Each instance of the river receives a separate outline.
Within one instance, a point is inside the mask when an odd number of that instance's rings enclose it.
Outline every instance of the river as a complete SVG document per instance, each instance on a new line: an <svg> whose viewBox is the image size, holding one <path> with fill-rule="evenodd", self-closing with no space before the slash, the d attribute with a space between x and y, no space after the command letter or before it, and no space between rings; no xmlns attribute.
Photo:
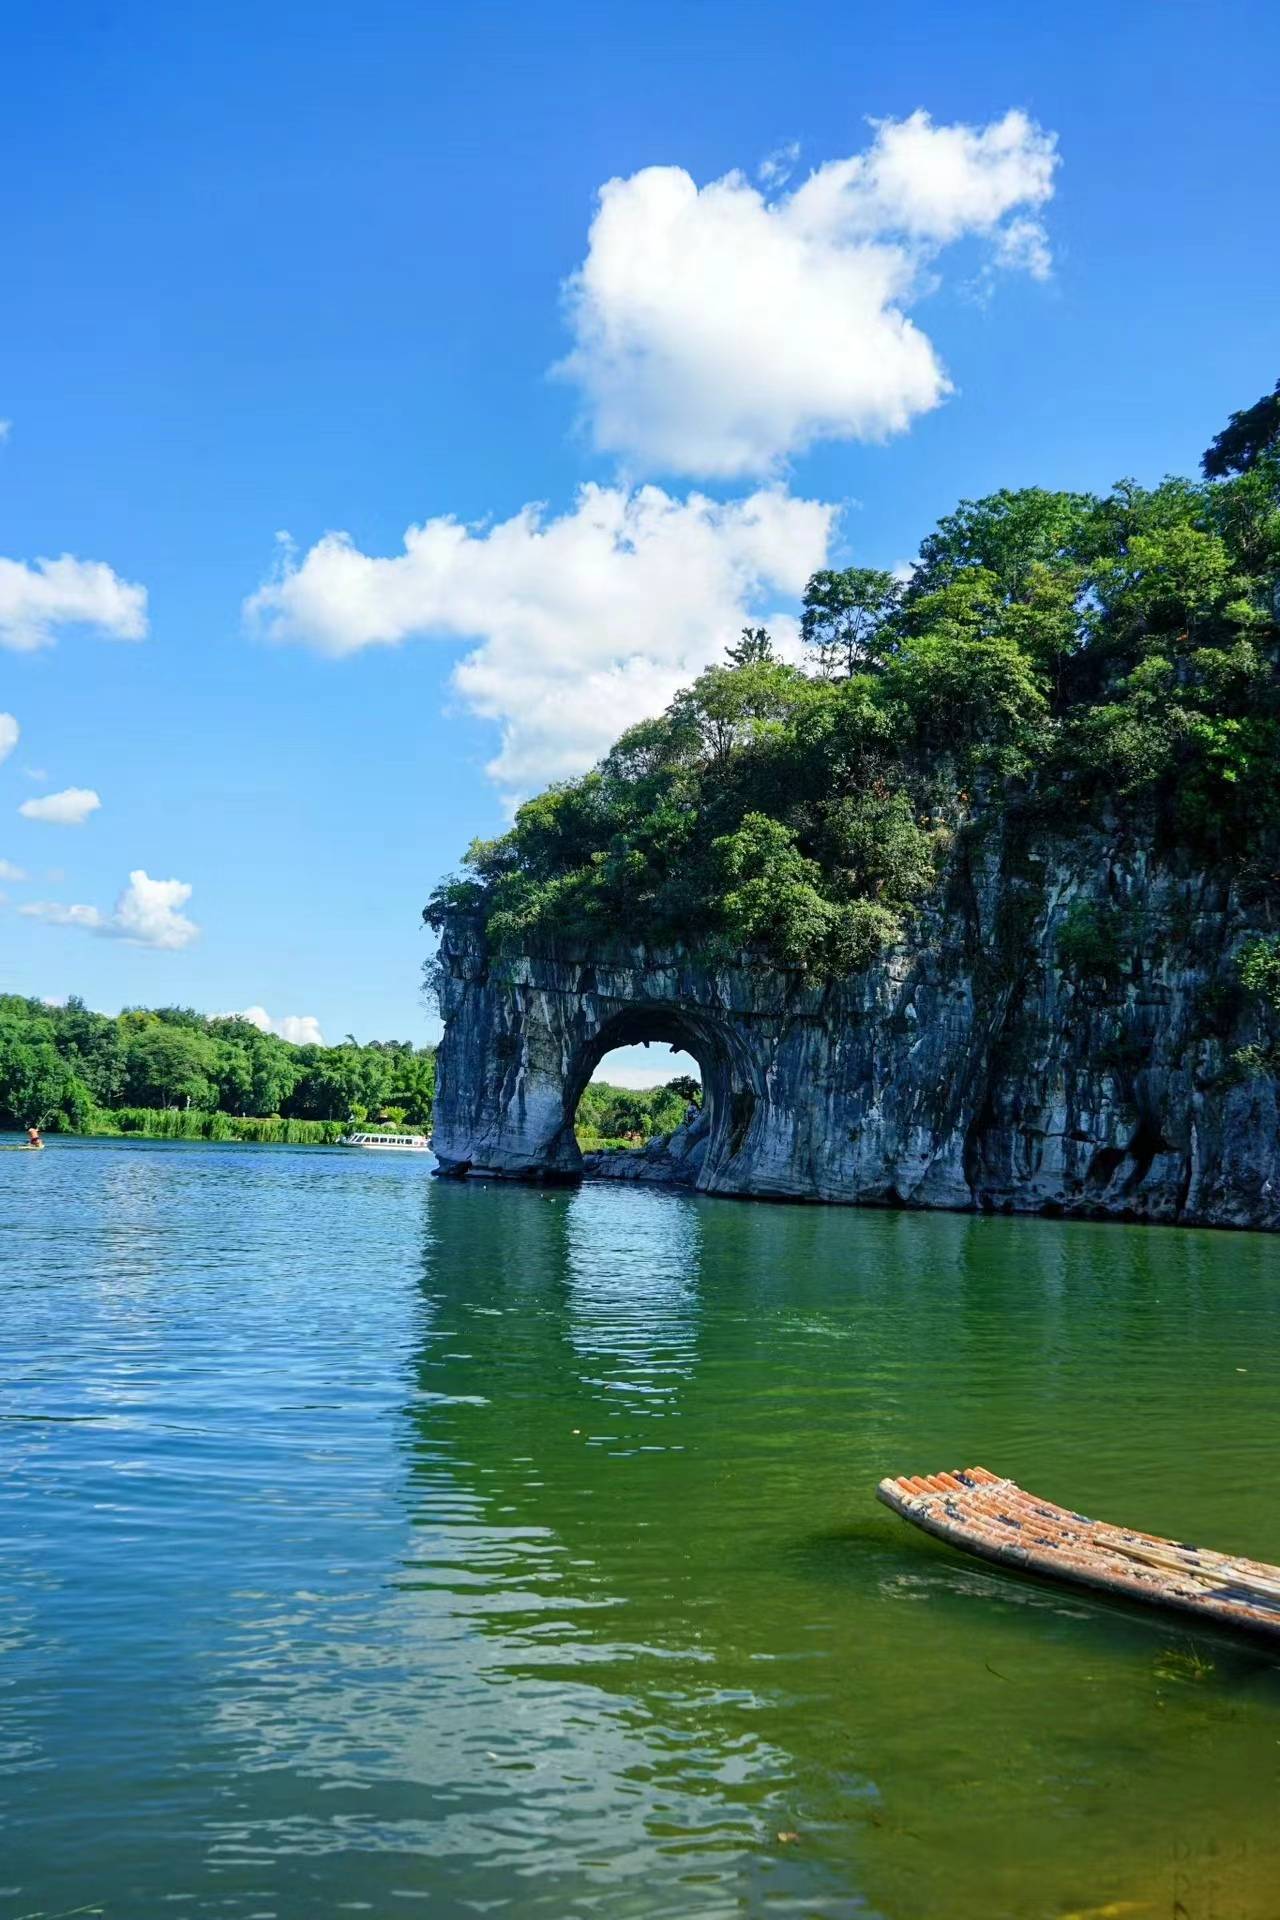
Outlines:
<svg viewBox="0 0 1280 1920"><path fill-rule="evenodd" d="M1099 1909L1189 1920L1273 1920L1280 1906L1280 1665L1261 1651L981 1568L906 1526L873 1501L880 1475L980 1462L1067 1504L1183 1538L1280 1560L1280 1261L1274 1239L922 1213L758 1206L602 1185L557 1191L433 1181L423 1159L277 1147L55 1140L43 1155L0 1154L0 1920L80 1914L327 1920L329 1916L815 1916L822 1920L1049 1920Z"/></svg>

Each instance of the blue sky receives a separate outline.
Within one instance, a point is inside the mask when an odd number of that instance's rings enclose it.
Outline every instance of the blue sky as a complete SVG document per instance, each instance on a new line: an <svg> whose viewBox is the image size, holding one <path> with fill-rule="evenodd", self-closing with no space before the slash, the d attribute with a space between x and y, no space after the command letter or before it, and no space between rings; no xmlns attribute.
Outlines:
<svg viewBox="0 0 1280 1920"><path fill-rule="evenodd" d="M959 496L1029 482L1086 488L1189 469L1226 416L1276 379L1280 260L1274 242L1280 13L1265 5L1091 7L779 5L216 7L18 4L5 10L1 201L7 258L0 350L0 707L21 729L0 770L0 859L28 878L0 880L0 986L5 990L312 1017L328 1039L432 1034L418 991L421 903L473 836L501 830L512 796L571 766L707 658L741 609L784 619L813 554L894 566ZM101 800L78 826L19 814L19 805L73 789ZM452 515L461 527L420 551L406 558L404 530ZM63 554L81 568L39 575L36 562ZM543 515L494 534L532 502ZM622 182L597 226L597 195Z"/></svg>

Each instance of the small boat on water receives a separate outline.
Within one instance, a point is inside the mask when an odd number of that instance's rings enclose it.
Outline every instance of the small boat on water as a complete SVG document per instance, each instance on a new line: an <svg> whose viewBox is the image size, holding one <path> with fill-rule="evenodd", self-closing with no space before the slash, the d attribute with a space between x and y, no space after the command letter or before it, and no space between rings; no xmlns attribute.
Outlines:
<svg viewBox="0 0 1280 1920"><path fill-rule="evenodd" d="M948 1543L993 1562L1042 1577L1083 1586L1198 1617L1203 1621L1280 1641L1280 1568L1095 1520L1057 1506L984 1469L975 1467L953 1472L883 1479L876 1496L908 1521Z"/></svg>
<svg viewBox="0 0 1280 1920"><path fill-rule="evenodd" d="M430 1150L430 1142L427 1136L420 1134L392 1134L377 1132L354 1133L344 1138L340 1144L344 1146L373 1150L409 1152L425 1152Z"/></svg>

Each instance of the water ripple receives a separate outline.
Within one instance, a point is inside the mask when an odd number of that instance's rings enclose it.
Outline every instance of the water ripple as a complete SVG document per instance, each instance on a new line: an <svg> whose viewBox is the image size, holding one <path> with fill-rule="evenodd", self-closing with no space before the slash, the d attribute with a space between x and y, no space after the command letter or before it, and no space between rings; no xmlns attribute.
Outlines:
<svg viewBox="0 0 1280 1920"><path fill-rule="evenodd" d="M904 1528L871 1502L879 1474L981 1458L1090 1509L1274 1559L1280 1356L1275 1246L1261 1239L954 1217L737 1206L620 1187L561 1194L432 1184L420 1164L294 1149L55 1143L37 1169L0 1155L0 1861L0 1920L84 1911L133 1920L173 1907L227 1920L306 1920L425 1904L440 1914L715 1920L742 1912L835 1920L1039 1920L1125 1901L1273 1920L1280 1688L1272 1662L1227 1643L1189 1645L1177 1628L980 1569Z"/></svg>

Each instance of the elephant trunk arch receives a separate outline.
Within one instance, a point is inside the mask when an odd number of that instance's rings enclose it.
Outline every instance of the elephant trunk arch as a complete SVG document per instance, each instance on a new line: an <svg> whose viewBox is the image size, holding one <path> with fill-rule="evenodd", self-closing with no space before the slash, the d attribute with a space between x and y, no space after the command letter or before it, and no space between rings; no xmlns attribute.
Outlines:
<svg viewBox="0 0 1280 1920"><path fill-rule="evenodd" d="M614 1013L577 1047L564 1078L562 1127L552 1155L560 1172L581 1171L581 1157L574 1134L575 1117L582 1094L603 1057L618 1048L651 1042L667 1044L690 1055L698 1063L703 1087L703 1109L708 1121L707 1169L721 1166L742 1148L756 1105L747 1050L732 1028L709 1011L652 1001L633 1005Z"/></svg>

